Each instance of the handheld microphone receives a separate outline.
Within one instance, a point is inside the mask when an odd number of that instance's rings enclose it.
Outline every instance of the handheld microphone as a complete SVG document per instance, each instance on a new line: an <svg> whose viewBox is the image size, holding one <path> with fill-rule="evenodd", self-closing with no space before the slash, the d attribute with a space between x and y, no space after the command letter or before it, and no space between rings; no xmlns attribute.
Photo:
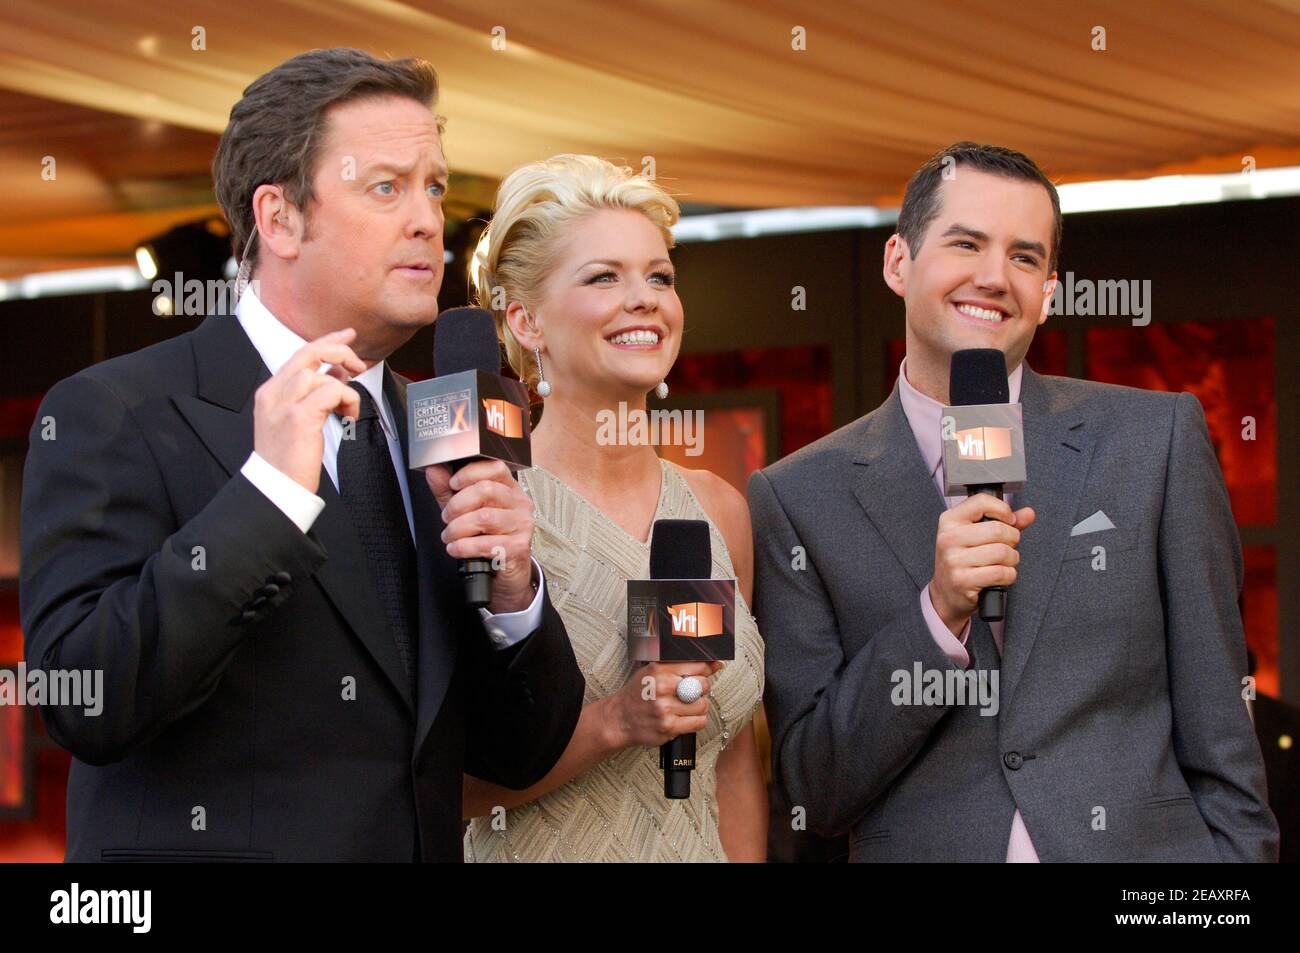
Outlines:
<svg viewBox="0 0 1300 953"><path fill-rule="evenodd" d="M630 580L628 592L628 636L630 657L640 661L709 661L734 659L735 580L710 580L712 565L709 526L704 520L656 520L652 531L650 561L651 580ZM679 735L661 746L660 761L664 776L664 792L667 799L688 799L696 755L696 734Z"/></svg>
<svg viewBox="0 0 1300 953"><path fill-rule="evenodd" d="M708 579L711 574L711 548L707 523L699 520L657 520L652 528L650 571L651 579ZM695 768L696 734L678 735L661 746L661 767L663 771L665 797L671 799L689 798L692 772Z"/></svg>
<svg viewBox="0 0 1300 953"><path fill-rule="evenodd" d="M501 459L514 470L531 465L527 390L521 383L502 377L500 349L492 316L482 308L460 307L443 312L435 322L434 367L436 377L407 385L408 467L418 470L435 463L447 463L453 471L476 459ZM459 561L467 604L476 608L486 607L491 601L492 563L488 558L472 558Z"/></svg>
<svg viewBox="0 0 1300 953"><path fill-rule="evenodd" d="M965 349L954 353L951 360L949 394L950 406L943 410L943 444L946 495L986 493L1002 499L1005 493L1022 489L1026 481L1023 423L1020 404L1009 404L1009 388L1005 356L999 349ZM1005 619L1008 594L1006 586L995 586L982 589L979 599L979 615L985 622Z"/></svg>

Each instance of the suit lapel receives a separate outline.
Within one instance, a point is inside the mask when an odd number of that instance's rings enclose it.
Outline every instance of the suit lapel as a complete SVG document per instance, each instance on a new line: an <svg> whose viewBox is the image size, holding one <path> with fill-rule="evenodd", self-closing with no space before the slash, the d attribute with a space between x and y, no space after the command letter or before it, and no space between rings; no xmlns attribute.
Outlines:
<svg viewBox="0 0 1300 953"><path fill-rule="evenodd" d="M944 509L944 503L930 475L902 408L897 385L884 404L866 420L861 439L861 452L854 458L855 470L853 492L877 530L918 587L925 587L933 576L935 527Z"/></svg>
<svg viewBox="0 0 1300 953"><path fill-rule="evenodd" d="M1054 405L1051 385L1025 365L1020 398L1024 414L1027 479L1025 489L1015 494L1014 507L1033 506L1037 521L1024 531L1019 548L1021 559L1017 583L1010 589L1001 670L1003 708L1009 706L1042 624L1043 614L1054 589L1073 522L1073 516L1085 484L1093 449L1093 437L1087 428L1084 416L1071 408Z"/></svg>
<svg viewBox="0 0 1300 953"><path fill-rule="evenodd" d="M253 397L257 387L272 376L234 315L210 315L192 334L198 389L197 395L174 395L173 403L230 476L237 473L253 449Z"/></svg>
<svg viewBox="0 0 1300 953"><path fill-rule="evenodd" d="M258 386L271 375L234 315L209 315L192 336L198 384L198 396L180 395L173 398L176 407L230 476L237 474L253 448L253 397ZM321 467L319 494L326 506L309 531L326 550L327 559L313 576L413 712L415 708L393 637L386 625L365 562L365 555L346 511L325 468Z"/></svg>
<svg viewBox="0 0 1300 953"><path fill-rule="evenodd" d="M448 624L450 620L446 607L459 605L459 576L455 562L448 557L440 541L443 525L435 500L424 478L423 471L415 472L407 468L407 447L406 380L390 370L385 375L385 392L397 426L404 464L402 478L407 481L415 532L419 588L418 698L416 744L415 751L419 751L442 705L456 660L457 641Z"/></svg>

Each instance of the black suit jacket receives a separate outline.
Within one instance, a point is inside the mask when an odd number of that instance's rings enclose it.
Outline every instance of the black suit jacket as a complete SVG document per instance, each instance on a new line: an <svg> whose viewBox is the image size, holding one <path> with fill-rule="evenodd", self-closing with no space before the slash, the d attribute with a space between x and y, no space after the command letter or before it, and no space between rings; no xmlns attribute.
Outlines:
<svg viewBox="0 0 1300 953"><path fill-rule="evenodd" d="M562 622L547 598L541 628L507 650L492 648L478 614L464 603L456 565L438 539L443 527L435 500L418 472L408 480L416 533L420 584L418 690L413 698L348 515L323 467L318 492L327 505L306 535L239 472L253 445L253 392L270 374L234 316L221 315L176 338L86 369L48 391L33 428L24 477L20 603L29 668L103 670L103 711L96 718L71 705L42 707L49 733L75 756L68 784L68 861L177 859L411 861L461 859L462 770L513 789L527 787L547 774L568 743L580 714L584 684ZM388 373L384 384L404 439L405 382Z"/></svg>

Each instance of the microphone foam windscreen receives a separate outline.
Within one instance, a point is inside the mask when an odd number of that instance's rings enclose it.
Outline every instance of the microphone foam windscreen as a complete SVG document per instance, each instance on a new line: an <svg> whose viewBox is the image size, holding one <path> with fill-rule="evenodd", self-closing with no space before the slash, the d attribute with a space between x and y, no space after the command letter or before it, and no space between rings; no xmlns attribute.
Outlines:
<svg viewBox="0 0 1300 953"><path fill-rule="evenodd" d="M949 394L949 406L958 406L1009 403L1009 385L1004 352L997 349L987 348L983 349L965 349L954 352L951 360Z"/></svg>
<svg viewBox="0 0 1300 953"><path fill-rule="evenodd" d="M492 315L484 309L472 307L460 307L441 312L435 323L434 350L434 372L437 377L472 370L497 375L501 374L501 352Z"/></svg>
<svg viewBox="0 0 1300 953"><path fill-rule="evenodd" d="M659 519L655 521L652 531L650 563L650 575L652 579L711 579L711 549L708 523L702 520Z"/></svg>

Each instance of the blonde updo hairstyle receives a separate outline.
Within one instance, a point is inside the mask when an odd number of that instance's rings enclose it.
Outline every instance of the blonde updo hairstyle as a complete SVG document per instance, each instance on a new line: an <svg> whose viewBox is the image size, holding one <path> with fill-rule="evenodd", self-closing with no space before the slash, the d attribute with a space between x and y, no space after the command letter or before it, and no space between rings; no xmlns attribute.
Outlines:
<svg viewBox="0 0 1300 953"><path fill-rule="evenodd" d="M508 304L517 300L532 312L537 307L542 286L560 254L566 230L592 213L606 209L638 210L659 228L669 249L675 245L671 229L680 216L678 202L652 180L592 155L564 154L522 166L509 174L499 187L493 218L480 237L469 267L470 286L476 304L492 313L509 365L534 393L538 382L536 362L518 341L505 318Z"/></svg>

